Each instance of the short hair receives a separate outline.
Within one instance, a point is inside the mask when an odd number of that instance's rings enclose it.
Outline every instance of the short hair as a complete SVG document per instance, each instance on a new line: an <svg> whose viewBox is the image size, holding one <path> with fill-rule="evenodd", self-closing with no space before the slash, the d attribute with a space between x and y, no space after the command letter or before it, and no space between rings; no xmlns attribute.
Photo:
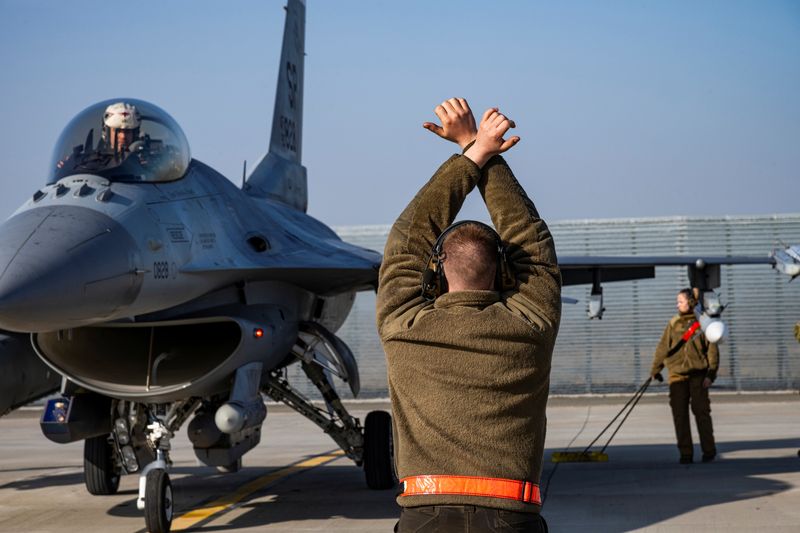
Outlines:
<svg viewBox="0 0 800 533"><path fill-rule="evenodd" d="M498 261L498 239L495 233L488 228L476 224L466 223L452 230L446 237L442 245L446 277L452 281L456 279L464 286L473 290L490 290L494 288Z"/></svg>

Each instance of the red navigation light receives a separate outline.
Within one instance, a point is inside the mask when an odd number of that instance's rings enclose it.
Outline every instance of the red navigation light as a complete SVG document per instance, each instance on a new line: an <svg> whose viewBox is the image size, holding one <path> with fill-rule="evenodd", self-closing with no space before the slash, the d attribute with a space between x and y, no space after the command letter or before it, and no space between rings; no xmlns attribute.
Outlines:
<svg viewBox="0 0 800 533"><path fill-rule="evenodd" d="M256 339L259 339L263 337L264 335L264 330L261 328L255 328L253 334Z"/></svg>

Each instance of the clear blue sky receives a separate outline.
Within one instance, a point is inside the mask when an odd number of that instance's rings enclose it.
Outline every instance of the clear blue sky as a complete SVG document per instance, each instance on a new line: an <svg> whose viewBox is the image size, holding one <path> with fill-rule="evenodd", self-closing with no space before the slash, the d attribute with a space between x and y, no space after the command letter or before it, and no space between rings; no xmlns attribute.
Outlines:
<svg viewBox="0 0 800 533"><path fill-rule="evenodd" d="M309 173L310 213L331 225L391 223L420 186L453 149L420 127L440 101L456 94L468 98L477 113L495 104L517 121L522 142L508 154L509 162L545 217L553 220L607 217L788 213L800 211L800 1L697 1L509 2L347 1L308 0L304 158ZM123 95L149 100L167 110L184 128L194 155L238 183L244 158L252 165L266 150L284 16L283 1L116 1L0 0L0 218L5 218L44 182L53 144L69 118L96 101ZM479 201L469 201L464 216L486 218Z"/></svg>

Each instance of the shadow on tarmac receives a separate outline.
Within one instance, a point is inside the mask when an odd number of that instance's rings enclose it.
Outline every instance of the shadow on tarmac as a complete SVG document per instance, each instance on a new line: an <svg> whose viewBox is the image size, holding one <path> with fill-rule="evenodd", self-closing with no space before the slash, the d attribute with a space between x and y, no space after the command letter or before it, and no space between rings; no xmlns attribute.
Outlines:
<svg viewBox="0 0 800 533"><path fill-rule="evenodd" d="M546 450L542 485L547 491L543 513L554 531L578 531L620 532L644 528L706 507L781 493L795 487L770 477L799 471L800 461L796 454L798 439L718 442L719 460L708 464L678 465L675 445L610 446L608 463L560 463L547 488L545 482L557 464L549 462L553 449ZM191 530L207 532L283 524L290 529L289 522L325 521L340 518L352 520L388 520L398 518L399 510L395 502L396 490L371 491L366 486L362 470L345 461L336 462L283 479L249 496L235 507L235 511L215 515ZM246 468L236 474L220 475L213 468L188 466L173 468L172 474L189 474L173 481L177 516L235 490L245 483L270 472L271 468ZM21 490L84 484L81 472L15 481L0 487ZM131 497L107 510L108 515L129 517L140 516L135 504L136 490L125 490L118 494Z"/></svg>
<svg viewBox="0 0 800 533"><path fill-rule="evenodd" d="M764 477L798 471L800 460L796 455L797 439L762 440L718 443L720 459L708 464L678 465L675 445L614 446L608 449L609 463L563 463L550 483L548 499L543 511L553 531L584 531L619 532L643 528L710 506L776 494L792 489L793 485ZM218 515L204 525L200 524L193 531L213 532L314 520L323 521L340 518L355 520L373 520L394 519L400 515L395 500L396 490L372 491L366 488L362 470L346 463L330 465L300 474L250 496L238 506L236 515L216 522ZM754 452L787 449L792 453L780 456L753 458ZM203 484L193 484L180 490L184 496L208 490ZM544 481L555 465L548 460L553 449L548 449L545 456ZM131 514L136 511L133 500L129 506ZM181 493L176 493L176 503L180 506ZM741 452L750 457L735 457Z"/></svg>
<svg viewBox="0 0 800 533"><path fill-rule="evenodd" d="M689 465L679 465L677 448L672 445L612 446L607 449L609 463L560 463L547 490L543 514L555 531L623 532L647 527L707 507L781 493L794 488L791 484L763 477L798 472L800 461L796 454L798 439L719 442L717 461L705 464L698 461L699 453L695 454L696 462ZM542 481L546 480L556 466L550 459L551 450L547 450ZM755 457L757 452L787 449L786 456L770 452L764 457ZM760 511L759 507L754 507L754 514Z"/></svg>
<svg viewBox="0 0 800 533"><path fill-rule="evenodd" d="M225 526L217 525L213 522L190 530L203 532L224 531L240 528L251 528L273 524L316 520L323 521L339 518L351 520L378 520L389 519L396 520L399 516L399 509L395 501L396 490L373 491L366 487L362 470L352 465L335 465L323 468L313 474L307 473L259 493L241 504L238 509L242 513L232 518L224 518Z"/></svg>

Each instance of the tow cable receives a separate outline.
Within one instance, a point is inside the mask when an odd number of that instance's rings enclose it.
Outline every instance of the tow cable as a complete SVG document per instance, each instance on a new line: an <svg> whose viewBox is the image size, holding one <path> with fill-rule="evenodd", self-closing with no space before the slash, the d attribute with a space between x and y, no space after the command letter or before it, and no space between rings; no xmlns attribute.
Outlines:
<svg viewBox="0 0 800 533"><path fill-rule="evenodd" d="M551 461L556 463L565 462L604 462L608 461L608 456L605 451L647 389L652 379L648 378L607 425L583 451L579 452L562 451L560 452L553 452L551 456ZM600 451L589 451L592 447L623 413L625 414L605 444Z"/></svg>

